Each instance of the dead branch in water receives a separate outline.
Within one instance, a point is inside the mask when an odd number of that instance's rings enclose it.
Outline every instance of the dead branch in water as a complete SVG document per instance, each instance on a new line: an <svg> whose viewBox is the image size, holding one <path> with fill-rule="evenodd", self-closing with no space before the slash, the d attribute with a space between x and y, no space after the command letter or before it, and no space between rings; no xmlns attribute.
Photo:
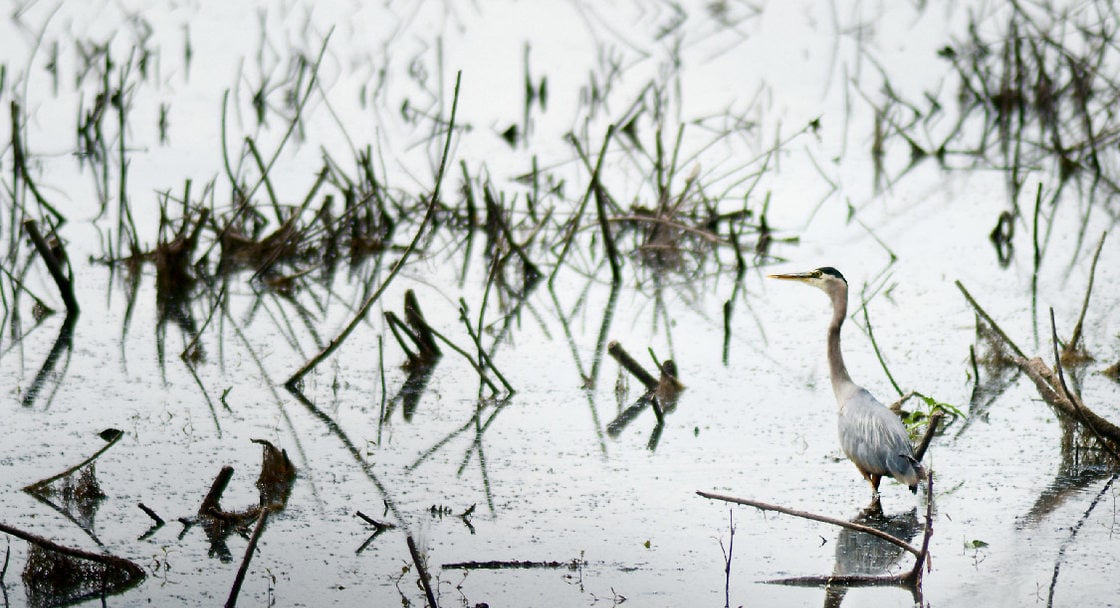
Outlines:
<svg viewBox="0 0 1120 608"><path fill-rule="evenodd" d="M1039 357L1030 358L1016 357L1015 363L1035 384L1041 397L1056 410L1085 426L1100 439L1104 439L1102 445L1110 445L1114 454L1116 453L1116 446L1120 445L1120 427L1103 418L1087 407L1079 396L1066 387L1059 373L1052 369Z"/></svg>
<svg viewBox="0 0 1120 608"><path fill-rule="evenodd" d="M1062 361L1073 353L1080 338L1080 329L1088 304L1093 281L1091 276L1078 322L1073 336L1063 351L1059 351L1059 342L1053 309L1051 309L1051 333L1055 362L1055 368L1048 367L1041 357L1028 358L1007 336L971 296L958 280L956 284L979 315L985 319L1001 339L1015 351L1014 363L1022 371L1028 375L1035 384L1041 397L1054 409L1089 429L1114 456L1120 457L1118 450L1120 443L1120 427L1100 416L1085 405L1080 396L1069 389L1065 382ZM1097 250L1098 256L1107 233L1102 237ZM1091 272L1095 272L1097 256L1095 254Z"/></svg>
<svg viewBox="0 0 1120 608"><path fill-rule="evenodd" d="M800 577L765 581L769 583L808 586L865 586L902 585L914 590L919 589L923 569L929 562L929 545L933 530L932 521L933 482L934 475L931 471L927 477L926 512L926 523L921 547L917 548L904 540L872 527L835 518L756 501L700 491L696 494L706 498L750 506L763 510L768 510L829 524L871 535L895 545L915 556L915 564L909 571L900 574L879 576L871 575L853 575L813 577Z"/></svg>

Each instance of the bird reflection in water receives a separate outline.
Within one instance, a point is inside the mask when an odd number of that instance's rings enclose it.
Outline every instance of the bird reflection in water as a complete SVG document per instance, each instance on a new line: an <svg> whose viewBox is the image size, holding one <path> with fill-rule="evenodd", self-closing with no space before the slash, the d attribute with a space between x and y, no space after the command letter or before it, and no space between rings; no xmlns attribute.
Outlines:
<svg viewBox="0 0 1120 608"><path fill-rule="evenodd" d="M834 577L864 576L880 576L888 573L906 553L903 548L884 539L843 527L836 538ZM871 527L907 542L914 539L921 527L916 508L887 516L877 502L861 511L851 522ZM829 585L826 589L825 608L835 608L840 606L849 587L842 585Z"/></svg>

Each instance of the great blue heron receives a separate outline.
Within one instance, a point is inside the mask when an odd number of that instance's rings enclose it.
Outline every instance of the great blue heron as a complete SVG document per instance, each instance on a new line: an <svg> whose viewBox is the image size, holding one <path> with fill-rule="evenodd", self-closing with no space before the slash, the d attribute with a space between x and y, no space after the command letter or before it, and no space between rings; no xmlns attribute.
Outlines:
<svg viewBox="0 0 1120 608"><path fill-rule="evenodd" d="M827 353L833 390L838 404L838 430L842 450L871 485L873 502L877 501L880 481L885 476L890 476L909 487L915 493L918 482L925 477L925 471L913 455L913 449L904 426L898 416L872 396L867 390L852 381L844 363L840 346L841 327L846 316L848 293L847 280L833 267L824 267L805 273L768 275L772 278L799 281L821 289L830 297L834 313L828 328Z"/></svg>

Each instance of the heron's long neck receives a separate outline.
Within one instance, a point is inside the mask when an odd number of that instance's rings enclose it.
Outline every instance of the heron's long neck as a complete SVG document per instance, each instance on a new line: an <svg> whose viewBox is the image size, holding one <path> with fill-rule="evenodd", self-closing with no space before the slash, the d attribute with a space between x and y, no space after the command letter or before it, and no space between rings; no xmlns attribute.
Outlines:
<svg viewBox="0 0 1120 608"><path fill-rule="evenodd" d="M852 381L847 371L842 355L840 343L841 327L846 316L847 300L846 290L838 290L830 294L833 307L833 315L828 330L827 346L831 380L838 402L843 402L841 397L843 390L852 385Z"/></svg>

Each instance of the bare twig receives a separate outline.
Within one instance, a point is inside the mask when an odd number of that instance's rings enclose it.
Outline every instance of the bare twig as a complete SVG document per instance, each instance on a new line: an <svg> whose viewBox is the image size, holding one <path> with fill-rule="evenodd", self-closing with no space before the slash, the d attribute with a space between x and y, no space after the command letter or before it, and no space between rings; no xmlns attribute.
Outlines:
<svg viewBox="0 0 1120 608"><path fill-rule="evenodd" d="M375 530L378 532L396 528L396 526L391 523L381 522L372 518L360 511L356 511L355 515L364 521L374 526Z"/></svg>
<svg viewBox="0 0 1120 608"><path fill-rule="evenodd" d="M921 441L914 451L914 459L920 462L923 458L940 424L944 417L944 413L939 410L929 416L926 431Z"/></svg>
<svg viewBox="0 0 1120 608"><path fill-rule="evenodd" d="M727 548L724 553L725 561L725 608L730 608L730 598L729 591L730 587L731 565L732 564L735 529L734 519L733 515L734 511L729 508L729 526L730 534ZM721 539L721 549L723 548Z"/></svg>

